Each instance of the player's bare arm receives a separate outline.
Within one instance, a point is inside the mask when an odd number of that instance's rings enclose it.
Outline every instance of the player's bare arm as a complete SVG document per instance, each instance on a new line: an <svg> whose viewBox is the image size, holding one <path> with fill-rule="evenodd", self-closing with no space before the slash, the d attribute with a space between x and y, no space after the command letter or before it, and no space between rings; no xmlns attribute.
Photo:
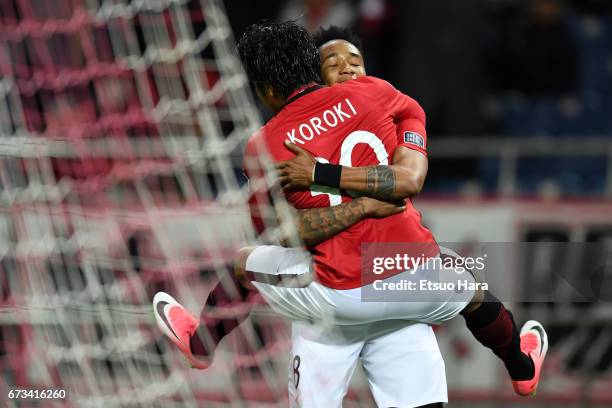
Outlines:
<svg viewBox="0 0 612 408"><path fill-rule="evenodd" d="M339 185L323 184L324 185L358 192L370 197L382 200L398 200L413 197L421 191L425 180L428 168L428 160L424 154L400 145L394 152L391 165L385 165L365 167L355 167L339 166L341 171ZM279 163L276 167L282 187L285 191L304 189L308 188L315 183L315 167L317 163L313 155L307 151L294 144L287 142L286 147L297 155L293 159Z"/></svg>
<svg viewBox="0 0 612 408"><path fill-rule="evenodd" d="M306 246L314 246L334 236L366 218L382 218L399 213L405 210L405 202L401 200L393 202L383 201L363 196L335 206L315 208L311 208L296 210L294 219L299 237ZM260 178L258 171L254 171L255 175L251 179L248 187L267 185ZM256 218L260 217L260 205L251 205L250 212L256 214ZM281 246L291 246L289 236L281 239ZM251 191L251 197L256 197L256 191Z"/></svg>
<svg viewBox="0 0 612 408"><path fill-rule="evenodd" d="M382 218L402 212L406 207L401 204L397 204L381 201L367 197L361 197L348 202L336 206L299 210L296 218L296 222L299 236L306 246L314 246L328 239L341 232L365 218Z"/></svg>
<svg viewBox="0 0 612 408"><path fill-rule="evenodd" d="M356 167L343 167L340 182L340 188L360 192L368 196L383 200L395 200L413 197L420 193L425 180L428 168L428 161L426 156L419 152L400 145L393 154L393 164L388 166Z"/></svg>

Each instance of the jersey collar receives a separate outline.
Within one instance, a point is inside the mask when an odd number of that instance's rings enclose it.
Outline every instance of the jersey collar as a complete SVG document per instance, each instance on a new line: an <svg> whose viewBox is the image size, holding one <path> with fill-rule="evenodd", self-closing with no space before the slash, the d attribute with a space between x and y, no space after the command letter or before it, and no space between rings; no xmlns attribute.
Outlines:
<svg viewBox="0 0 612 408"><path fill-rule="evenodd" d="M291 103L303 96L319 89L323 88L323 86L315 83L311 83L300 87L291 93L281 108L282 109Z"/></svg>

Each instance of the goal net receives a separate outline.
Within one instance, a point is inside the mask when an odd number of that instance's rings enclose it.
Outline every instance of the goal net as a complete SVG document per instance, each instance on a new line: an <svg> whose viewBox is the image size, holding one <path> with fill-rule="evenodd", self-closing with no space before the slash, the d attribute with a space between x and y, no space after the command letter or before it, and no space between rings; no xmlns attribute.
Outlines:
<svg viewBox="0 0 612 408"><path fill-rule="evenodd" d="M234 250L255 237L247 211L246 189L241 170L241 148L245 139L260 127L260 120L234 49L235 44L220 0L0 0L0 401L13 389L65 389L65 400L45 401L44 406L252 406L252 402L269 406L286 406L289 339L287 324L263 307L225 341L213 367L204 372L189 369L178 351L163 337L155 325L150 300L158 290L171 292L196 314L212 286L228 275ZM282 208L267 208L269 214L282 215ZM9 407L21 405L17 400L8 400ZM269 233L279 230L276 224L270 224Z"/></svg>

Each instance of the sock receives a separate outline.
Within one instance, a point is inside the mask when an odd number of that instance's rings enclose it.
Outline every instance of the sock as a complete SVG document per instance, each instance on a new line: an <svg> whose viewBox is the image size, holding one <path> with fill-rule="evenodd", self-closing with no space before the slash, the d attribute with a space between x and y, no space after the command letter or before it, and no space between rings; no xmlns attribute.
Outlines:
<svg viewBox="0 0 612 408"><path fill-rule="evenodd" d="M242 286L239 282L236 277L232 275L231 282L218 282L210 293L202 310L200 317L200 325L198 329L190 339L190 347L193 354L198 356L212 358L215 348L222 339L229 334L243 321L248 317L254 306L262 302L258 293L250 291ZM213 317L209 315L212 310L222 317Z"/></svg>
<svg viewBox="0 0 612 408"><path fill-rule="evenodd" d="M490 350L504 362L512 380L527 380L533 378L535 372L533 363L530 357L522 352L520 348L520 336L512 315L497 298L487 291L483 302L477 309L470 313L461 313L465 320L467 327L478 341Z"/></svg>

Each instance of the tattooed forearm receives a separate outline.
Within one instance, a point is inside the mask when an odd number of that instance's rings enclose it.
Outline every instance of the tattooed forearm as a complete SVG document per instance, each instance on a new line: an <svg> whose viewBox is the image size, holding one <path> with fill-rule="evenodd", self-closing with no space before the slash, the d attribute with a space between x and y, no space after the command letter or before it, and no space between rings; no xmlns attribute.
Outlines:
<svg viewBox="0 0 612 408"><path fill-rule="evenodd" d="M384 200L393 199L394 197L396 181L394 171L388 166L377 166L375 167L370 167L366 168L366 192L368 196Z"/></svg>
<svg viewBox="0 0 612 408"><path fill-rule="evenodd" d="M366 212L359 199L346 203L331 207L316 208L303 210L298 211L297 223L298 231L302 240L306 246L314 246L326 240L348 228L366 217Z"/></svg>

